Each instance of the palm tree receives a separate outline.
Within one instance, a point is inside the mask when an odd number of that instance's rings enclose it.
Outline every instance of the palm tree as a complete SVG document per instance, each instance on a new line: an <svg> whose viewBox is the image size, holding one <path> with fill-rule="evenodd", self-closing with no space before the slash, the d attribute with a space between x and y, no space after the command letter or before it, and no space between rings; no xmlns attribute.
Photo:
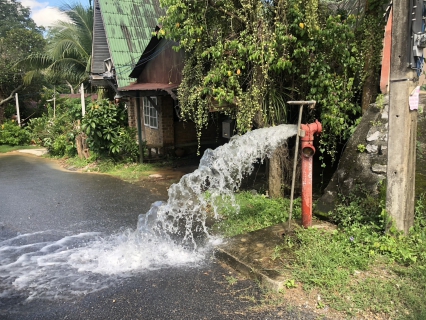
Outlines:
<svg viewBox="0 0 426 320"><path fill-rule="evenodd" d="M59 21L53 26L49 32L48 43L44 53L31 55L21 63L32 67L32 71L28 72L24 79L26 83L30 83L34 77L42 73L49 79L54 82L65 82L71 89L71 91L82 83L87 83L89 79L89 75L91 60L92 43L93 33L93 11L91 6L85 7L80 4L67 4L60 9L66 14L69 19L68 21Z"/></svg>

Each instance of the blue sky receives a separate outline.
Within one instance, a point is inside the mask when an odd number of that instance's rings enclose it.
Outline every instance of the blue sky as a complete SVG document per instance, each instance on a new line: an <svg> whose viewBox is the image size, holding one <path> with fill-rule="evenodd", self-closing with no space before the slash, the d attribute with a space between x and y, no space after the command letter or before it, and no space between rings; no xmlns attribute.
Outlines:
<svg viewBox="0 0 426 320"><path fill-rule="evenodd" d="M69 1L61 0L18 0L26 7L30 8L32 13L31 15L36 24L41 26L48 27L52 25L55 21L64 19L60 12L58 8L64 3L71 2L71 3L78 2L82 3L84 5L88 5L90 0L67 0Z"/></svg>

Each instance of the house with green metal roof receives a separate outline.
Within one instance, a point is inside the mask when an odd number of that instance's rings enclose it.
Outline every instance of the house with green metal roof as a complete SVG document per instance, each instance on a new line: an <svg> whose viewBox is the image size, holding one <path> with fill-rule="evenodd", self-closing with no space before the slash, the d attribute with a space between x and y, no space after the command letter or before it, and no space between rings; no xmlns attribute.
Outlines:
<svg viewBox="0 0 426 320"><path fill-rule="evenodd" d="M158 24L158 19L166 13L160 6L159 0L94 0L94 22L92 56L91 79L92 85L98 87L110 87L116 91L118 87L125 87L135 81L129 76L139 59L151 40L153 31Z"/></svg>
<svg viewBox="0 0 426 320"><path fill-rule="evenodd" d="M185 122L180 119L177 90L181 82L184 59L183 51L176 52L173 48L177 43L157 36L159 30L158 19L166 12L160 7L159 0L95 0L91 81L93 86L104 87L110 87L115 91L116 95L125 99L128 113L129 126L137 128L139 145L146 145L150 155L161 156L171 153L181 155L196 152L198 144L195 124L190 121ZM201 144L210 146L217 145L217 126L212 124L203 132Z"/></svg>
<svg viewBox="0 0 426 320"><path fill-rule="evenodd" d="M146 144L149 155L160 157L171 153L179 156L196 152L198 144L195 123L191 121L183 121L180 117L180 111L177 91L182 79L182 71L184 63L184 51L177 52L173 49L178 43L154 35L129 76L137 80L130 85L118 88L120 95L130 97L128 101L129 123L139 129L139 135ZM217 146L217 126L212 122L204 131L200 143L209 147ZM156 27L155 32L159 32L160 28Z"/></svg>

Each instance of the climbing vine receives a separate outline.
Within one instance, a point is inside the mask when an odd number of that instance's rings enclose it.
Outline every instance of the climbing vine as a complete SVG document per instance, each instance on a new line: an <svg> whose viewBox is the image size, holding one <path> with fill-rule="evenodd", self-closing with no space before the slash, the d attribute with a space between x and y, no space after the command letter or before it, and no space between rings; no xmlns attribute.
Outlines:
<svg viewBox="0 0 426 320"><path fill-rule="evenodd" d="M318 116L324 127L321 151L327 152L333 157L339 141L346 139L360 114L360 92L362 87L364 62L356 28L359 17L354 15L340 15L318 0L296 1L276 0L272 1L250 0L211 0L197 1L175 0L159 0L168 12L161 22L163 27L159 35L179 42L175 50L185 50L186 58L182 82L178 91L182 116L195 122L200 136L202 128L207 126L210 111L220 111L236 119L238 132L243 133L255 127L267 126L290 122L295 124L294 113L287 107L286 100L317 100L317 110L304 115L304 120L309 121Z"/></svg>

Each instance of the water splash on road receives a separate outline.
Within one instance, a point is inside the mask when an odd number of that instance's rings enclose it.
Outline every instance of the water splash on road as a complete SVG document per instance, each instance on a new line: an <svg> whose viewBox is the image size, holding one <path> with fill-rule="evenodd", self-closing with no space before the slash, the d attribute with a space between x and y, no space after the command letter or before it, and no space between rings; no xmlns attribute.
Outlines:
<svg viewBox="0 0 426 320"><path fill-rule="evenodd" d="M167 202L155 202L147 213L139 216L138 224L135 230L123 230L113 235L107 235L92 232L73 235L49 231L22 235L0 242L0 298L10 295L17 290L26 294L28 300L36 297L49 298L64 298L72 294L86 294L114 285L117 278L127 277L143 271L175 266L196 266L202 264L209 249L221 240L210 235L206 223L208 205L215 219L218 215L217 208L211 205L217 197L227 196L232 198L234 192L238 190L244 177L253 171L255 163L270 157L274 149L296 133L296 125L282 125L275 127L255 130L244 135L232 138L229 143L214 150L207 150L201 160L199 168L192 173L185 175L180 182L169 187L169 197Z"/></svg>

